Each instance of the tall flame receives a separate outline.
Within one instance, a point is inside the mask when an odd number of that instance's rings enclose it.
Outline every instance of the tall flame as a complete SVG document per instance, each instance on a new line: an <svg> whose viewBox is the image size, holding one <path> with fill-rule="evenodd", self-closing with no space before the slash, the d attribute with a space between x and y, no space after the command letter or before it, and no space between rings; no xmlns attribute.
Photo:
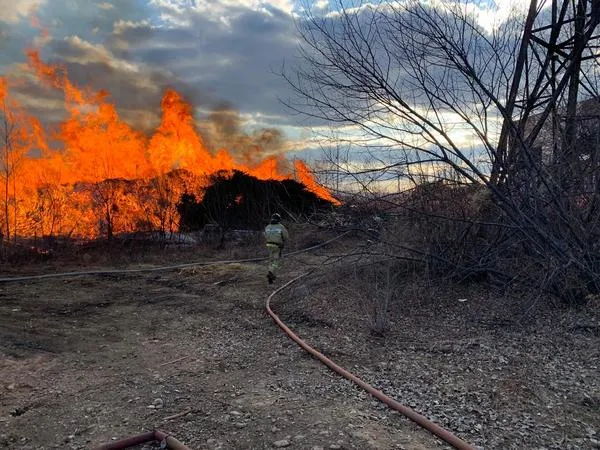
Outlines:
<svg viewBox="0 0 600 450"><path fill-rule="evenodd" d="M295 165L298 180L310 191L314 193L320 197L338 206L341 203L335 199L329 190L323 186L318 184L315 180L310 170L306 164L301 160L296 160Z"/></svg>
<svg viewBox="0 0 600 450"><path fill-rule="evenodd" d="M160 124L149 138L121 119L107 92L81 88L72 83L64 67L43 63L37 50L28 50L27 54L30 68L41 82L63 93L66 118L51 132L44 130L37 119L29 115L10 94L9 81L0 76L0 114L6 119L0 161L0 218L0 229L9 236L62 235L93 237L103 234L149 229L174 230L177 225L176 203L184 192L201 192L210 175L218 171L242 171L257 178L281 180L292 178L292 174L285 171L282 157L272 157L253 162L245 155L246 164L239 162L226 148L211 154L195 127L192 106L174 89L164 91L161 103L162 115ZM336 202L327 189L317 184L305 163L296 160L296 176L308 189L323 199ZM46 134L61 147L53 150L48 143Z"/></svg>

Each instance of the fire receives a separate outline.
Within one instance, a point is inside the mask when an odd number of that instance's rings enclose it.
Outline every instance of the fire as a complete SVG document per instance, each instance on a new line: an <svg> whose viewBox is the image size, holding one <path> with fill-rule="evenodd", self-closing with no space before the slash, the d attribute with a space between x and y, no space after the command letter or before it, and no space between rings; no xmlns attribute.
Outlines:
<svg viewBox="0 0 600 450"><path fill-rule="evenodd" d="M187 104L176 91L170 89L165 92L161 104L163 113L161 123L150 141L149 150L149 158L157 172L163 174L175 169L186 169L192 171L197 171L204 175L214 172L211 156L204 146L202 140L195 131L191 105Z"/></svg>
<svg viewBox="0 0 600 450"><path fill-rule="evenodd" d="M31 178L34 174L27 154L32 147L45 148L43 137L42 128L36 119L27 115L17 102L9 94L9 81L4 77L0 77L0 114L2 118L0 132L2 136L2 141L0 145L0 194L1 220L0 227L1 233L7 237L11 237L11 232L19 229L22 222L20 211L28 206L27 199L31 190Z"/></svg>
<svg viewBox="0 0 600 450"><path fill-rule="evenodd" d="M41 82L63 93L66 117L54 130L45 130L37 119L29 115L10 94L9 80L0 76L0 113L6 120L0 156L0 196L0 228L7 237L24 236L62 235L87 237L142 230L174 231L177 226L176 204L184 193L199 193L205 187L209 176L218 171L242 171L257 178L281 180L293 178L293 174L285 171L283 158L273 157L259 160L251 154L244 156L244 162L240 162L225 148L212 155L195 128L192 106L175 90L169 89L164 92L161 104L161 122L150 137L136 130L121 119L108 93L79 87L72 83L65 68L44 63L35 49L27 53L30 69ZM328 190L317 184L307 166L302 161L296 161L296 177L312 192L324 199L337 203Z"/></svg>
<svg viewBox="0 0 600 450"><path fill-rule="evenodd" d="M298 180L309 190L313 192L323 199L327 200L336 205L340 205L340 202L334 198L329 190L322 186L317 183L313 177L310 170L306 164L301 160L296 160L295 165Z"/></svg>

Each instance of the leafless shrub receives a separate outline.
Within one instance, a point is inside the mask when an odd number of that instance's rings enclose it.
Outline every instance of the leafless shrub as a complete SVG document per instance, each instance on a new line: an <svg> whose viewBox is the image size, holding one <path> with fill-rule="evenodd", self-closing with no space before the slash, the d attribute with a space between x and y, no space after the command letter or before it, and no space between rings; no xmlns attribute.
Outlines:
<svg viewBox="0 0 600 450"><path fill-rule="evenodd" d="M16 245L8 245L0 249L0 263L6 264L12 267L19 267L39 263L44 263L53 259L53 252L49 250L36 247Z"/></svg>
<svg viewBox="0 0 600 450"><path fill-rule="evenodd" d="M391 309L397 309L403 282L408 274L413 272L415 268L413 262L383 255L365 248L362 253L358 252L335 269L329 271L328 276L333 284L339 285L339 280L345 280L340 288L343 296L356 302L356 309L368 320L370 332L377 336L383 336L389 330Z"/></svg>
<svg viewBox="0 0 600 450"><path fill-rule="evenodd" d="M494 256L490 251L490 241L499 231L499 226L493 221L499 219L498 211L493 205L488 191L484 187L475 185L452 185L439 182L420 185L409 192L402 204L402 211L399 219L405 222L407 242L411 248L424 252L429 275L435 277L442 276L459 281L478 279L485 279L490 271L496 267Z"/></svg>

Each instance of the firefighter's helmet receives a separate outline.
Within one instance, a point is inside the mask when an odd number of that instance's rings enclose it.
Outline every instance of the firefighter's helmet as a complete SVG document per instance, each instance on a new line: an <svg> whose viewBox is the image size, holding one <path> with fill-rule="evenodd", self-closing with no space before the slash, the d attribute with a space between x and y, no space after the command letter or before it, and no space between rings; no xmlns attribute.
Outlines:
<svg viewBox="0 0 600 450"><path fill-rule="evenodd" d="M281 222L281 215L278 213L274 213L271 217L271 222L273 223L277 223Z"/></svg>

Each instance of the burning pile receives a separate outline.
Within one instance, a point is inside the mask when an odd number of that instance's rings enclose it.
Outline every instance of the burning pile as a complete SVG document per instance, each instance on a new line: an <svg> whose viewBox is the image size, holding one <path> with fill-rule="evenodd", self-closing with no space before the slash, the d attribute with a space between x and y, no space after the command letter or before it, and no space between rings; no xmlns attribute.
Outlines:
<svg viewBox="0 0 600 450"><path fill-rule="evenodd" d="M282 157L270 157L253 164L238 162L225 148L211 155L195 127L192 108L175 89L165 90L161 103L162 115L160 124L150 137L134 129L120 118L107 93L78 88L70 80L64 68L46 64L41 60L37 51L31 50L28 54L29 66L40 81L64 93L64 103L67 116L51 134L11 96L7 79L0 76L0 115L3 119L0 161L0 207L0 227L5 237L20 236L24 237L54 235L92 238L101 235L110 236L114 233L150 230L174 231L178 226L177 204L183 193L201 193L212 173L240 171L262 180L283 180L293 178L293 174L285 171ZM316 183L308 167L301 161L295 161L296 179L321 198L336 203L329 191Z"/></svg>

